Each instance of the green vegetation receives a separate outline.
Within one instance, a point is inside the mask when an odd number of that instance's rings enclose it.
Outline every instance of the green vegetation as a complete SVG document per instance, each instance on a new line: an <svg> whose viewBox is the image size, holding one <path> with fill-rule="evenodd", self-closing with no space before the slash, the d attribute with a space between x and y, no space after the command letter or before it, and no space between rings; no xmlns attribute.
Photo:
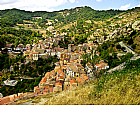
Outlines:
<svg viewBox="0 0 140 140"><path fill-rule="evenodd" d="M33 103L38 104L40 104L42 100L47 101L42 104L51 105L88 105L86 104L93 105L120 105L126 105L130 104L139 105L140 103L140 86L139 88L140 82L140 67L139 62L140 64L140 59L139 59L135 61L131 61L127 62L125 69L121 70L122 71L117 71L110 74L103 75L93 81L91 81L83 86L79 86L76 90L66 91L60 92L62 93L53 94L53 93L46 95L36 97L31 99ZM28 100L21 100L17 102L17 104L21 104L24 102L28 102L29 98Z"/></svg>
<svg viewBox="0 0 140 140"><path fill-rule="evenodd" d="M23 76L35 77L42 76L47 72L53 70L55 66L55 62L59 61L58 60L56 56L51 56L46 59L39 58L38 61L33 61L26 64L22 64L21 66L21 70L14 72L17 74Z"/></svg>
<svg viewBox="0 0 140 140"><path fill-rule="evenodd" d="M132 53L128 53L122 56L117 56L118 53L122 52L123 49L115 42L113 41L106 41L108 42L104 42L103 44L98 47L96 51L98 51L100 54L98 57L95 53L93 56L93 52L92 52L88 54L84 54L83 57L82 64L85 68L85 66L88 62L92 64L93 66L97 63L99 63L99 61L103 60L108 63L110 68L112 68L119 65L119 64L123 64L121 63L128 61L126 60L130 60L130 59L133 55Z"/></svg>
<svg viewBox="0 0 140 140"><path fill-rule="evenodd" d="M29 30L20 29L16 29L9 27L5 27L1 29L0 32L0 47L5 47L5 45L9 43L14 45L12 46L15 47L20 44L24 44L24 45L28 44L32 44L36 42L40 39L41 39L42 35L37 32Z"/></svg>
<svg viewBox="0 0 140 140"><path fill-rule="evenodd" d="M54 69L54 63L58 61L57 56L49 57L46 59L39 58L39 60L37 61L32 61L26 64L23 62L25 62L25 58L20 55L15 58L10 58L9 55L5 54L1 54L0 57L0 71L4 70L2 76L0 76L0 84L2 84L4 80L7 80L8 78L14 80L18 80L18 84L14 87L6 86L2 86L0 89L0 93L3 93L3 96L5 96L13 94L22 92L26 92L33 91L33 88L38 85L41 79L44 75L45 73ZM11 72L10 69L11 64L13 66L13 70ZM21 77L23 78L20 78ZM22 79L24 80L21 80Z"/></svg>
<svg viewBox="0 0 140 140"><path fill-rule="evenodd" d="M98 48L99 53L100 51L100 55L98 59L100 60L104 60L109 63L110 68L112 68L124 62L125 62L130 59L133 55L134 54L128 53L126 55L119 57L118 58L117 53L119 53L119 49L122 50L122 48L119 48L117 51L117 43L109 41L104 43L99 47Z"/></svg>
<svg viewBox="0 0 140 140"><path fill-rule="evenodd" d="M51 56L46 59L39 58L39 60L37 61L32 61L28 63L25 64L24 61L25 63L25 57L24 57L20 55L15 58L10 58L9 55L5 54L1 54L0 57L0 71L4 70L5 68L7 71L11 71L9 70L11 65L13 66L13 71L11 73L11 77L15 77L13 75L21 76L25 76L36 77L44 74L45 72L53 70L55 65L54 63L58 61L57 57L55 56Z"/></svg>
<svg viewBox="0 0 140 140"><path fill-rule="evenodd" d="M18 23L23 23L23 20L28 19L28 20L32 18L31 17L30 12L22 11L24 10L13 9L9 9L7 10L1 10L0 13L1 18L0 21L0 25L2 28L5 27L9 27L14 26Z"/></svg>
<svg viewBox="0 0 140 140"><path fill-rule="evenodd" d="M28 79L28 80L23 79L22 81L20 80L18 80L18 84L17 85L13 87L9 86L2 86L2 88L0 88L0 93L3 93L3 96L6 96L19 93L26 92L33 92L34 87L38 85L42 77L40 75L40 77L32 79Z"/></svg>
<svg viewBox="0 0 140 140"><path fill-rule="evenodd" d="M83 19L87 20L88 19L93 19L95 20L104 19L102 20L107 19L126 11L114 10L113 9L107 10L95 10L90 7L87 6L83 7L77 7L73 9L66 9L64 10L51 12L41 11L32 12L23 10L15 9L0 10L0 14L2 23L6 21L7 19L7 23L11 23L6 25L6 26L13 25L16 23L23 23L23 20L30 20L34 17L42 17L43 20L47 18L52 20L57 19L61 21L70 22L77 20L77 17ZM136 9L133 9L130 11L134 10ZM10 19L7 18L11 17ZM15 18L11 18L12 17L14 17Z"/></svg>
<svg viewBox="0 0 140 140"><path fill-rule="evenodd" d="M42 33L46 36L52 36L51 32L45 30L49 27L49 25L45 25L50 21L51 21L53 28L54 26L57 31L63 32L67 32L67 36L66 37L68 41L73 43L77 45L77 44L87 42L89 36L96 32L96 29L101 29L103 30L99 33L106 38L107 34L107 33L104 29L104 28L109 29L112 22L112 21L117 22L113 27L118 28L122 26L118 22L120 18L119 17L120 14L126 14L132 11L139 11L139 8L134 9L126 11L114 10L113 9L109 10L95 10L89 7L85 6L86 7L79 7L72 9L69 10L67 9L59 11L51 12L39 11L33 12L15 9L1 10L0 13L0 26L1 30L0 35L0 45L4 46L5 43L11 43L15 45L15 46L19 43L26 44L30 44L42 38ZM131 39L128 43L132 43ZM65 29L66 25L68 27ZM131 47L136 47L135 45ZM121 23L124 24L125 26L125 23Z"/></svg>
<svg viewBox="0 0 140 140"><path fill-rule="evenodd" d="M46 26L47 20L45 19L48 19L52 21L53 25L55 25L55 27L63 26L69 24L69 23L77 21L77 28L73 27L79 32L75 33L76 34L75 38L75 42L76 44L85 42L87 38L88 34L85 34L86 30L89 30L92 26L92 24L88 24L84 22L87 20L104 20L123 12L123 11L116 10L100 11L96 11L89 7L80 7L78 8L68 10L64 10L57 12L46 12L44 11L32 12L21 10L15 9L1 10L0 13L0 29L1 27L0 36L0 45L4 46L6 42L7 43L11 43L15 45L16 47L18 43L27 44L31 44L35 40L42 37L42 35L37 32L34 32L33 29L39 29L37 28L47 29L48 26ZM30 23L32 27L32 31L30 30L24 29L26 23L28 27ZM83 23L88 26L85 28L83 28ZM42 17L38 19L34 17ZM73 30L72 28L71 31Z"/></svg>
<svg viewBox="0 0 140 140"><path fill-rule="evenodd" d="M123 82L124 77L125 78L127 78L131 81L126 81L131 83L128 83L129 85L131 85L129 84L135 82L132 80L136 77L135 76L137 77L137 73L139 76L140 72L140 64L139 66L140 59L139 59L135 61L127 61L125 68L123 70L114 72L111 74L108 73L108 74L103 75L97 79L98 83L97 81L96 89L96 93L101 93L103 90L108 89L110 90L110 88L106 86L109 86L108 83L111 84L107 81L111 81L111 80L115 82L112 82L112 86L114 83L114 85L121 84L118 82ZM126 87L122 87L125 88L126 88L125 90L127 90L127 87L126 89L127 85L126 83ZM118 86L118 88L122 88L121 87Z"/></svg>
<svg viewBox="0 0 140 140"><path fill-rule="evenodd" d="M77 20L77 16L79 19L88 20L101 20L101 19L103 20L111 18L111 17L116 15L124 11L114 10L108 10L106 11L102 10L104 11L95 10L89 7L85 6L86 7L79 7L69 10L65 9L67 10L63 10L59 12L63 12L64 16L63 19L60 20L64 20L65 24L66 23L72 22Z"/></svg>
<svg viewBox="0 0 140 140"><path fill-rule="evenodd" d="M139 95L140 90L139 89L140 68L138 64L140 60L129 62L130 59L133 55L127 51L125 47L121 47L119 42L121 41L131 49L138 53L140 52L140 34L138 29L139 25L132 25L139 20L140 8L137 8L126 11L114 10L98 11L86 6L84 7L78 7L70 10L66 9L61 11L49 12L41 11L33 12L15 9L3 10L0 11L0 50L4 47L12 44L12 48L16 48L19 44L23 44L24 48L28 44L38 44L38 41L43 42L43 45L48 43L52 44L52 47L57 47L58 45L62 48L68 49L68 44L80 45L81 44L91 42L93 49L91 53L86 53L86 48L84 49L85 53L83 56L82 65L85 66L89 61L93 67L102 60L108 63L110 68L112 68L124 62L127 62L126 68L121 71L103 75L104 71L99 73L95 70L93 70L95 75L95 80L88 83L83 87L78 87L76 91L65 92L65 91L59 94L53 94L44 96L44 98L48 100L45 104L140 104ZM12 55L4 54L0 54L0 71L2 71L2 75L0 78L0 83L9 78L14 79L18 79L18 83L15 87L1 86L0 91L4 96L16 93L33 91L33 87L37 85L42 77L45 73L54 69L54 63L58 61L56 56L45 59L38 58L40 59L37 61L25 61L25 57L23 57L21 53L15 57ZM61 41L52 43L47 40L47 36L53 40L58 35L65 37ZM33 98L33 103L39 103L40 97ZM9 70L11 66L13 66L13 70ZM30 78L30 80L26 80L26 78Z"/></svg>

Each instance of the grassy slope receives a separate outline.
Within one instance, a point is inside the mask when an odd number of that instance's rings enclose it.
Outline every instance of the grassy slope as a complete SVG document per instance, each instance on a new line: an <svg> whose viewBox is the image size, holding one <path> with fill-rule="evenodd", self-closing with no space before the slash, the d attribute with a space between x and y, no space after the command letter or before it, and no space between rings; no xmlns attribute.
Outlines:
<svg viewBox="0 0 140 140"><path fill-rule="evenodd" d="M140 86L139 88L140 82L140 72L138 75L132 76L132 72L131 74L127 74L118 78L119 77L117 77L113 79L109 79L108 82L105 83L103 88L101 92L98 93L96 90L96 86L98 83L99 82L94 82L84 86L84 87L80 88L82 87L77 88L77 90L69 92L66 92L61 94L56 97L52 97L44 104L64 104L62 105L69 104L80 104L78 105L85 104L103 105L120 104L140 104Z"/></svg>
<svg viewBox="0 0 140 140"><path fill-rule="evenodd" d="M135 45L136 43L136 49L134 50L138 53L140 53L140 33L139 35L135 37L134 42Z"/></svg>
<svg viewBox="0 0 140 140"><path fill-rule="evenodd" d="M112 73L113 74L108 74L104 75L97 79L93 81L91 81L83 86L79 86L76 90L70 91L64 91L60 93L54 94L45 95L31 99L30 100L31 101L32 100L34 104L58 105L83 105L87 104L98 105L106 105L125 104L136 104L134 105L140 104L140 58L139 60L131 62L124 70ZM20 104L24 102L28 102L29 100L24 101L23 100L18 102L18 104Z"/></svg>

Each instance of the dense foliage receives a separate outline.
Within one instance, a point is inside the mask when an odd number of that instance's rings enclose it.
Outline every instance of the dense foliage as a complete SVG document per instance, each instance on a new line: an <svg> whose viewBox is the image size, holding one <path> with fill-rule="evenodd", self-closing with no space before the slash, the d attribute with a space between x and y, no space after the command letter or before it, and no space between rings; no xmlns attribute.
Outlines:
<svg viewBox="0 0 140 140"><path fill-rule="evenodd" d="M80 7L69 10L67 9L57 12L58 11L51 12L39 11L33 12L21 10L15 9L1 10L0 12L1 20L0 24L2 27L9 26L7 27L11 26L9 27L16 25L18 23L23 23L23 20L30 20L34 17L42 17L44 19L52 19L52 20L56 19L61 22L62 21L66 23L75 21L78 18L87 20L88 19L100 20L101 19L107 19L118 14L122 12L122 11L117 10L113 10L101 11L97 10L97 11L92 9L92 8L86 6L84 7ZM42 21L44 21L43 19Z"/></svg>
<svg viewBox="0 0 140 140"><path fill-rule="evenodd" d="M22 44L26 45L27 44L31 44L36 41L43 36L37 32L36 32L29 30L20 29L16 29L9 27L5 27L6 28L2 28L0 31L0 48L2 47L6 47L4 46L8 43L12 44L16 47L17 45Z"/></svg>
<svg viewBox="0 0 140 140"><path fill-rule="evenodd" d="M37 77L43 75L45 72L53 70L54 66L55 66L55 62L59 61L58 60L56 56L51 56L46 59L39 58L38 61L31 61L27 63L25 63L25 57L24 57L21 55L19 55L14 58L10 58L8 54L0 54L0 71L5 70L3 69L7 69L7 71L10 71L10 66L13 66L14 70L13 68L12 74L15 74L20 76L24 76Z"/></svg>
<svg viewBox="0 0 140 140"><path fill-rule="evenodd" d="M39 83L41 79L41 77L38 77L38 78L27 80L23 80L21 81L19 80L16 86L13 87L9 86L2 86L2 88L0 88L0 93L2 93L4 97L5 96L6 96L19 93L24 92L28 92L32 91L32 93L35 85L36 87Z"/></svg>
<svg viewBox="0 0 140 140"><path fill-rule="evenodd" d="M23 62L25 62L25 58L21 56L17 56L16 58L8 58L10 57L6 54L1 54L0 57L0 71L4 69L2 77L0 77L0 84L2 84L4 80L8 79L9 78L13 80L14 79L18 80L19 78L18 83L15 87L6 86L2 86L0 89L0 93L2 93L4 97L5 96L17 93L24 92L33 91L34 86L37 86L42 78L46 72L53 70L55 65L53 64L58 61L57 57L55 56L47 58L49 59L45 59L39 58L39 60L37 61L32 61L26 64ZM11 72L10 69L11 64L13 66L13 70ZM20 70L19 68L20 66ZM23 78L20 78L21 77ZM21 80L22 79L24 80Z"/></svg>

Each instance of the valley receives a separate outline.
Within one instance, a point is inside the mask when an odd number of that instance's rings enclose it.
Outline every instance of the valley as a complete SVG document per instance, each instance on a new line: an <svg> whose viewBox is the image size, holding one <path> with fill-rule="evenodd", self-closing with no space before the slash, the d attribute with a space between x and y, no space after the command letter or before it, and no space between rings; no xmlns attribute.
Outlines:
<svg viewBox="0 0 140 140"><path fill-rule="evenodd" d="M47 12L43 11L33 12L15 9L3 10L0 11L0 66L0 84L1 82L0 92L2 96L0 99L0 104L79 104L140 104L139 95L140 92L139 83L140 37L140 8L138 7L124 11L122 10L95 10L86 6L84 7L79 7L52 12ZM14 86L4 85L5 80L17 80L17 84ZM126 88L128 84L128 91Z"/></svg>

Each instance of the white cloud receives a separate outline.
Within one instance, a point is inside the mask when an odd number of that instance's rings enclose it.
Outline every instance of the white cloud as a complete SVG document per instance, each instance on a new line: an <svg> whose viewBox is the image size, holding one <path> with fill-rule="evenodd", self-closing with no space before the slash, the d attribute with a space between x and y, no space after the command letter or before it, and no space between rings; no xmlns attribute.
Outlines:
<svg viewBox="0 0 140 140"><path fill-rule="evenodd" d="M130 3L125 5L124 5L119 8L121 10L126 10L130 8L131 4Z"/></svg>
<svg viewBox="0 0 140 140"><path fill-rule="evenodd" d="M55 9L57 7L63 5L67 3L74 3L78 0L0 0L0 8L1 10L6 9L17 8L26 10L35 11L51 11Z"/></svg>
<svg viewBox="0 0 140 140"><path fill-rule="evenodd" d="M75 3L77 1L75 0L69 0L70 3Z"/></svg>
<svg viewBox="0 0 140 140"><path fill-rule="evenodd" d="M0 5L12 3L16 2L18 0L1 0L0 3Z"/></svg>
<svg viewBox="0 0 140 140"><path fill-rule="evenodd" d="M96 0L97 2L101 2L103 0Z"/></svg>

